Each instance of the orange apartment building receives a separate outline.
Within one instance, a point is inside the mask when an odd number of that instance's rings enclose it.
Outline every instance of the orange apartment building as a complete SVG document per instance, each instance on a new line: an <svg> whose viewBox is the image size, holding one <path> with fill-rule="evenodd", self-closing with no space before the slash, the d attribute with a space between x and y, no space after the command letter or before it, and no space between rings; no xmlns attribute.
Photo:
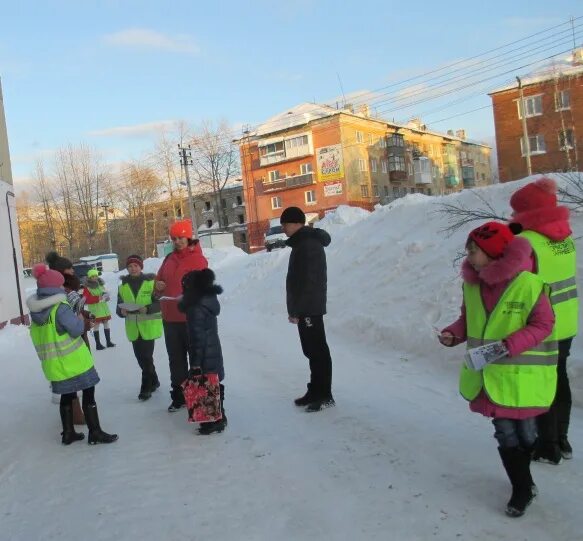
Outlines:
<svg viewBox="0 0 583 541"><path fill-rule="evenodd" d="M318 213L319 217L341 205L357 206L370 210L378 203L384 203L409 193L442 194L491 183L490 146L466 140L464 130L442 134L430 131L417 120L403 126L370 117L367 105L355 114L350 106L340 109L308 103L304 103L269 120L252 132L248 132L239 140L248 227L248 239L251 252L263 249L265 233L271 220L280 216L283 209L289 206L300 206L305 212Z"/></svg>
<svg viewBox="0 0 583 541"><path fill-rule="evenodd" d="M581 171L580 153L583 149L583 49L579 49L564 60L551 64L521 80L526 121L526 138L523 124L520 91L518 82L490 93L493 105L498 160L499 176L502 182L511 181L528 176L527 153L530 152L531 174L558 171ZM524 143L528 139L528 146Z"/></svg>

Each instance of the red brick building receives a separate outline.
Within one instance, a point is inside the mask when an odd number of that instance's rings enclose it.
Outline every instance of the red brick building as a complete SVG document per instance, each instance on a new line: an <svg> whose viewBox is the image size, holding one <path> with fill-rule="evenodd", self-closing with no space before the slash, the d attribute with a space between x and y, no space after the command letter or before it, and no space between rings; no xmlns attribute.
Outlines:
<svg viewBox="0 0 583 541"><path fill-rule="evenodd" d="M556 171L580 171L582 166L583 138L583 49L579 49L563 61L558 61L533 74L521 79L528 141L528 146L525 142L519 83L502 88L491 93L495 124L499 174L500 180L504 182L518 179L528 176L527 152L530 151L531 170L532 174Z"/></svg>
<svg viewBox="0 0 583 541"><path fill-rule="evenodd" d="M367 105L356 112L349 106L343 109L305 103L272 118L239 140L248 228L249 247L251 252L262 249L270 220L278 218L285 207L298 206L308 213L317 213L321 218L328 211L342 205L358 206L370 210L377 204L411 193L436 195L491 183L490 146L467 140L463 130L443 134L430 131L417 119L404 126L371 117Z"/></svg>

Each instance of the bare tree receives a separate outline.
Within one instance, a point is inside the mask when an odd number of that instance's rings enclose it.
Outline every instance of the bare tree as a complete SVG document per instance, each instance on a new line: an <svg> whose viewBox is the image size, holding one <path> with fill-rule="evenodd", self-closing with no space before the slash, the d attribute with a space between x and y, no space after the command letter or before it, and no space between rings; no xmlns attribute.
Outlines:
<svg viewBox="0 0 583 541"><path fill-rule="evenodd" d="M228 226L226 215L221 204L223 190L229 181L235 179L240 173L239 149L232 139L232 135L228 125L224 120L215 125L207 121L198 128L191 140L194 177L200 188L212 192L219 224L219 228Z"/></svg>
<svg viewBox="0 0 583 541"><path fill-rule="evenodd" d="M448 225L440 230L449 236L475 221L482 220L491 220L508 221L505 217L499 215L492 205L479 190L472 190L471 192L479 201L478 206L469 208L462 203L442 203L439 208L435 212L446 217Z"/></svg>
<svg viewBox="0 0 583 541"><path fill-rule="evenodd" d="M51 246L54 248L56 244L55 223L54 217L55 211L55 202L52 188L47 179L44 168L44 164L42 160L38 160L36 164L36 168L34 176L34 190L43 211L43 217Z"/></svg>
<svg viewBox="0 0 583 541"><path fill-rule="evenodd" d="M565 181L565 187L559 187L558 193L561 201L562 202L569 205L576 209L583 208L583 174L580 172L567 172L565 173L558 173L558 176Z"/></svg>

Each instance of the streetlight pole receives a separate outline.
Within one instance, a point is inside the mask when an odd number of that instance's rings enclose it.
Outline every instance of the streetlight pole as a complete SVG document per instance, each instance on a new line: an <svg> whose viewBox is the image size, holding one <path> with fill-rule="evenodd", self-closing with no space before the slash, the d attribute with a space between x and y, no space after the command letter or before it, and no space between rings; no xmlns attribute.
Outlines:
<svg viewBox="0 0 583 541"><path fill-rule="evenodd" d="M100 206L104 209L104 210L106 221L106 229L108 241L108 245L109 253L113 253L111 235L109 224L108 215L109 203L105 202Z"/></svg>
<svg viewBox="0 0 583 541"><path fill-rule="evenodd" d="M186 147L178 145L180 157L181 157L181 165L184 167L185 177L188 193L189 209L193 231L193 238L198 238L198 234L196 220L194 204L188 166L193 164L190 144Z"/></svg>

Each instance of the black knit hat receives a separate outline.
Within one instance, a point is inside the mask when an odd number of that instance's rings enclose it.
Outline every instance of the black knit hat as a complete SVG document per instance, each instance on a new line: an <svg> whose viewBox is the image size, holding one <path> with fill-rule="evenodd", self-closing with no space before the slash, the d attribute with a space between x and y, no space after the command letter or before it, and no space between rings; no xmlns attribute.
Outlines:
<svg viewBox="0 0 583 541"><path fill-rule="evenodd" d="M68 259L59 255L54 251L48 253L45 258L48 265L51 270L55 270L62 273L64 271L73 267L72 262Z"/></svg>
<svg viewBox="0 0 583 541"><path fill-rule="evenodd" d="M295 223L306 224L306 217L304 212L298 207L287 207L282 213L280 219L280 224L289 223Z"/></svg>

